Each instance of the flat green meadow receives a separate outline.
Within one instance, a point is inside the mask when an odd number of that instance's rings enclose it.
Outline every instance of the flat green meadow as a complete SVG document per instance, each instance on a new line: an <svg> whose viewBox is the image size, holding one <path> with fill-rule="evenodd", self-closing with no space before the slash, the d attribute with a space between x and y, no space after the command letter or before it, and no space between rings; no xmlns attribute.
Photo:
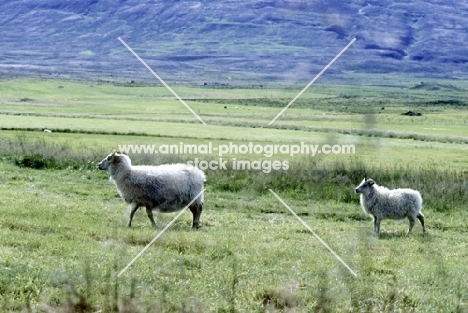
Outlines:
<svg viewBox="0 0 468 313"><path fill-rule="evenodd" d="M374 80L356 77L360 85L314 84L273 125L267 125L302 89L304 85L226 86L199 86L177 85L171 86L208 125L203 125L161 85L140 82L21 79L0 81L0 256L0 312L414 312L468 312L468 266L467 262L468 198L468 82L406 79L378 77ZM227 168L208 168L201 230L191 230L191 212L186 212L121 275L116 276L177 214L156 214L158 229L152 229L144 210L137 211L131 228L126 228L128 210L106 172L97 170L98 162L113 150L121 150L124 145L155 147L159 153L129 153L134 164L158 164L199 160L218 165L224 161ZM405 187L419 190L422 194L427 233L423 234L419 223L407 237L408 221L383 220L380 239L372 233L372 220L361 209L354 189L364 177L372 177L378 184L393 188ZM180 147L186 145L222 147L237 146L278 147L271 157L254 151L193 151L189 153L161 153L160 147ZM278 194L319 237L325 241L358 276L353 276L268 190ZM279 149L294 146L337 147L342 153L319 150L315 155ZM234 168L237 161L256 162L260 167ZM265 166L275 161L284 162L287 168L273 169ZM354 146L352 153L344 153L348 146ZM402 115L409 111L422 115Z"/></svg>

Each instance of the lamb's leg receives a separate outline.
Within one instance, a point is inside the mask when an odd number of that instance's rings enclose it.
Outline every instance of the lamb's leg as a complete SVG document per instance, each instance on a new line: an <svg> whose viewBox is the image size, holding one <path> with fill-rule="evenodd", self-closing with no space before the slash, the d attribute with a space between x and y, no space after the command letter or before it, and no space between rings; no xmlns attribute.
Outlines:
<svg viewBox="0 0 468 313"><path fill-rule="evenodd" d="M157 228L157 226L155 222L153 217L152 208L148 206L147 205L146 210L148 217L150 220L153 228Z"/></svg>
<svg viewBox="0 0 468 313"><path fill-rule="evenodd" d="M374 232L377 232L377 217L375 216L373 216L374 220Z"/></svg>
<svg viewBox="0 0 468 313"><path fill-rule="evenodd" d="M409 224L409 231L408 229L407 236L410 233L415 223L415 220L413 216L408 216Z"/></svg>
<svg viewBox="0 0 468 313"><path fill-rule="evenodd" d="M139 206L137 203L133 202L132 202L129 207L130 207L130 216L128 224L127 222L127 227L131 227L131 223L134 215L137 210L138 210Z"/></svg>
<svg viewBox="0 0 468 313"><path fill-rule="evenodd" d="M423 233L425 233L424 217L425 216L421 213L417 213L419 214L416 216L419 220L421 224L423 229Z"/></svg>
<svg viewBox="0 0 468 313"><path fill-rule="evenodd" d="M193 223L192 227L197 229L201 227L200 218L202 212L203 206L203 204L196 204L196 203L189 207L193 215Z"/></svg>

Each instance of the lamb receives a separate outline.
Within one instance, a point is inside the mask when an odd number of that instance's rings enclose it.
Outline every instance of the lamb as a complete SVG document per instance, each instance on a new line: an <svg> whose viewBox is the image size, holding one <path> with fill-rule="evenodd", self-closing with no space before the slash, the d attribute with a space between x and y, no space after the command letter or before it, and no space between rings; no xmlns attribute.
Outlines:
<svg viewBox="0 0 468 313"><path fill-rule="evenodd" d="M98 165L99 170L108 170L110 176L110 180L114 182L120 195L125 202L129 204L130 214L130 218L127 227L131 226L132 221L134 214L141 206L146 207L146 211L153 227L156 228L156 224L154 220L152 211L155 210L165 213L178 211L186 206L203 190L203 186L205 179L205 174L200 169L183 164L170 164L155 166L132 166L130 157L124 153L114 151L101 161ZM203 208L203 193L189 207L193 215L193 222L192 227L197 229L201 226L200 218Z"/></svg>
<svg viewBox="0 0 468 313"><path fill-rule="evenodd" d="M387 187L379 186L373 180L364 178L358 187L355 188L355 192L360 194L360 203L365 213L369 214L374 220L374 231L380 237L380 222L384 219L399 219L408 218L409 222L409 227L407 235L410 233L415 223L416 218L419 220L422 226L423 232L425 232L424 220L424 216L421 212L422 204L422 199L420 194L418 191L410 189L399 189L389 190Z"/></svg>

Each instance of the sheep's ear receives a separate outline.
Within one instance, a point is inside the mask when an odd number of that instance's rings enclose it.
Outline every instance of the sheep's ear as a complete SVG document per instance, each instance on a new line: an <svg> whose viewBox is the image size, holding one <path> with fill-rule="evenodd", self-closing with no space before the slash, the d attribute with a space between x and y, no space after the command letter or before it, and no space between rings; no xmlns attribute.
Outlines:
<svg viewBox="0 0 468 313"><path fill-rule="evenodd" d="M111 154L108 155L107 160L110 161L114 159L116 153L115 149Z"/></svg>
<svg viewBox="0 0 468 313"><path fill-rule="evenodd" d="M372 179L368 179L368 183L370 187L371 186L375 184L375 183Z"/></svg>

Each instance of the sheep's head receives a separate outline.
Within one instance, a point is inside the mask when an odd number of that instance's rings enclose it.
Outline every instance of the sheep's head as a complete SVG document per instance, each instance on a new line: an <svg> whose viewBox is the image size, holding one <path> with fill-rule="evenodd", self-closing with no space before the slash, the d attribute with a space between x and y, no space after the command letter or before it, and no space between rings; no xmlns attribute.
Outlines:
<svg viewBox="0 0 468 313"><path fill-rule="evenodd" d="M110 168L113 164L117 164L125 162L129 165L131 165L130 160L130 158L124 153L114 151L101 161L98 165L98 169L102 170L106 170Z"/></svg>
<svg viewBox="0 0 468 313"><path fill-rule="evenodd" d="M365 193L363 194L368 194L375 183L374 180L370 179L371 178L367 179L365 177L358 187L355 188L355 192L358 194Z"/></svg>

